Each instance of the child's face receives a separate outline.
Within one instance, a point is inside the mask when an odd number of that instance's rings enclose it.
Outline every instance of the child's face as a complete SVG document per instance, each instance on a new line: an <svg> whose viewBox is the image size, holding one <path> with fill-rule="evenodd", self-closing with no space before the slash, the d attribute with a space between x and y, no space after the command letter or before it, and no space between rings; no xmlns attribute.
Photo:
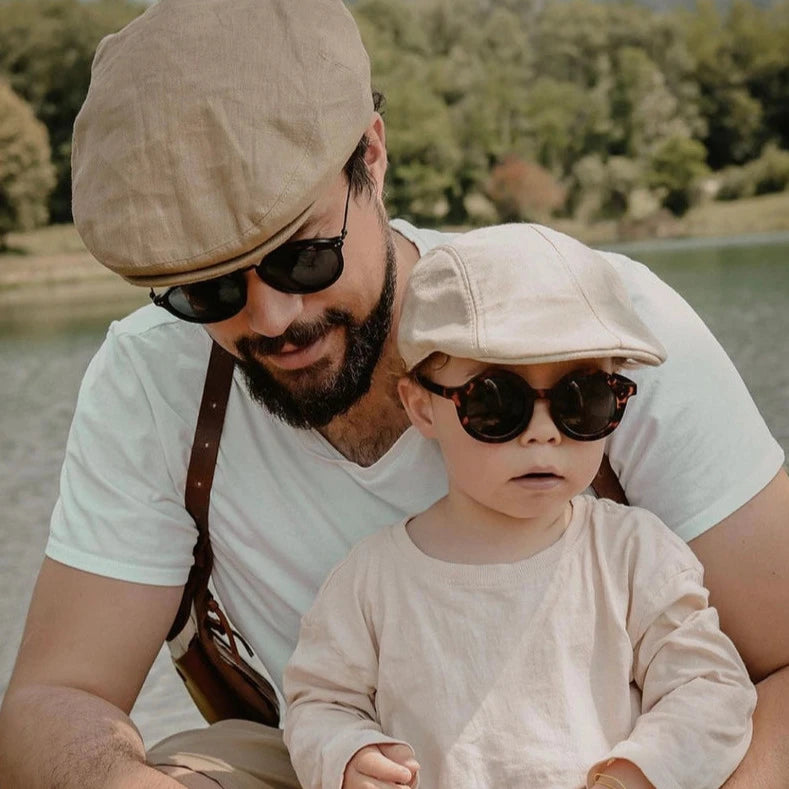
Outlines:
<svg viewBox="0 0 789 789"><path fill-rule="evenodd" d="M597 472L603 455L605 440L579 441L569 438L558 430L549 413L549 401L537 399L531 420L523 433L505 443L485 443L474 438L463 429L454 403L450 400L428 392L411 380L401 386L401 393L412 421L423 434L438 441L447 467L451 495L467 498L486 508L516 518L542 517L562 507L569 499L587 488ZM494 366L517 373L534 389L548 389L570 372L602 370L612 372L610 359L603 359L516 366ZM451 356L445 365L440 364L425 371L426 377L442 386L458 386L491 368L490 364Z"/></svg>

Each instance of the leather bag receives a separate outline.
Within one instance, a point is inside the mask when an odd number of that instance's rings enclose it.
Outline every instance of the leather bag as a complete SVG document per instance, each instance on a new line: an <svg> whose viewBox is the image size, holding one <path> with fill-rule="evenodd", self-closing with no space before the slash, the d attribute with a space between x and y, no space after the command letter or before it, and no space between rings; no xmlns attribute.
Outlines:
<svg viewBox="0 0 789 789"><path fill-rule="evenodd" d="M186 509L194 519L198 532L193 565L186 583L180 607L167 638L168 647L176 669L201 714L210 723L230 718L239 718L277 727L279 721L279 707L276 694L270 682L244 660L238 651L238 643L243 644L251 658L252 653L245 641L231 626L208 587L213 561L208 528L208 518L211 488L234 366L234 358L214 342L212 349L188 469L185 496Z"/></svg>

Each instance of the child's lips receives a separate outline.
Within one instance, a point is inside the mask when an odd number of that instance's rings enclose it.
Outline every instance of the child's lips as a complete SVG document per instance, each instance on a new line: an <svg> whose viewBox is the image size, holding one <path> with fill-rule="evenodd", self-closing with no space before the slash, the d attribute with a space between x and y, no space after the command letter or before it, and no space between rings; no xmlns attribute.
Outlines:
<svg viewBox="0 0 789 789"><path fill-rule="evenodd" d="M549 466L544 467L532 467L516 478L519 479L527 477L532 478L545 478L554 477L563 478L563 476L556 467Z"/></svg>
<svg viewBox="0 0 789 789"><path fill-rule="evenodd" d="M523 487L535 490L545 490L552 489L560 484L565 478L554 468L544 468L533 468L518 477L514 477L512 481Z"/></svg>

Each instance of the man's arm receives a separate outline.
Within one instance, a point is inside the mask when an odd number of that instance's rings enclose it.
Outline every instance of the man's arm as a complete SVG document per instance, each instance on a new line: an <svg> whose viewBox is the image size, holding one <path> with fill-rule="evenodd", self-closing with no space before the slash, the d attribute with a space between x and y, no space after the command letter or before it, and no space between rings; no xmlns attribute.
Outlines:
<svg viewBox="0 0 789 789"><path fill-rule="evenodd" d="M789 504L789 477L783 469L760 493L717 525L689 543L705 568L705 585L710 589L710 603L718 609L722 628L734 642L741 654L757 687L758 695L752 744L742 763L725 785L726 789L774 788L789 786L789 673Z"/></svg>
<svg viewBox="0 0 789 789"><path fill-rule="evenodd" d="M173 620L182 594L182 588L143 585L106 578L77 570L45 558L34 592L18 657L0 712L0 784L11 789L34 789L46 787L119 789L130 787L173 789L181 784L146 766L143 741L128 714Z"/></svg>

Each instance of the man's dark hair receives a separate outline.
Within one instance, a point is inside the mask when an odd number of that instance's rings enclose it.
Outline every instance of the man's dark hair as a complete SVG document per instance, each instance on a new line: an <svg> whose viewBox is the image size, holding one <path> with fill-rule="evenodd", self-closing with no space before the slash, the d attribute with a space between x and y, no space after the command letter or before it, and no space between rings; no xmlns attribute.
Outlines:
<svg viewBox="0 0 789 789"><path fill-rule="evenodd" d="M366 134L361 139L345 165L344 170L349 182L353 194L357 195L365 191L372 193L374 189L374 183L366 166L364 158L369 142ZM382 112L385 100L382 93L374 90L372 95L375 111Z"/></svg>

